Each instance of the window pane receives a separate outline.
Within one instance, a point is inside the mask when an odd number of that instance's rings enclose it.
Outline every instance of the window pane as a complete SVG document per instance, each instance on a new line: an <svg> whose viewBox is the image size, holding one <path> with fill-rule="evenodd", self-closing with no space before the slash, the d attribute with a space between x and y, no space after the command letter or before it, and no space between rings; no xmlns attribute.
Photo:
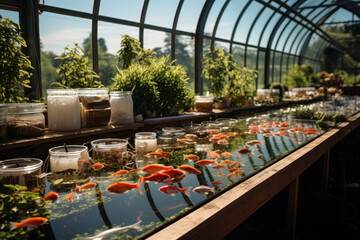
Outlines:
<svg viewBox="0 0 360 240"><path fill-rule="evenodd" d="M260 10L263 6L263 5L255 1L253 1L249 6L242 17L236 30L235 38L234 39L235 41L245 43L248 35L249 30L252 24L252 23Z"/></svg>
<svg viewBox="0 0 360 240"><path fill-rule="evenodd" d="M217 33L216 32L216 37L228 39L232 38L231 37L232 32L236 21L243 8L248 1L242 0L244 1L231 1L228 5L219 23L219 27Z"/></svg>
<svg viewBox="0 0 360 240"><path fill-rule="evenodd" d="M91 21L85 19L72 17L44 12L39 17L41 48L42 81L43 95L46 99L46 89L55 87L50 84L57 80L59 77L55 70L59 66L60 62L59 60L55 60L54 57L60 56L63 52L65 47L74 48L74 42L78 43L83 48L85 53L89 58L89 63L91 63L91 52L84 48L85 39L89 38L91 31Z"/></svg>
<svg viewBox="0 0 360 240"><path fill-rule="evenodd" d="M149 3L146 15L146 20L144 21L148 24L159 26L163 27L172 28L173 22L178 4L179 0L150 0Z"/></svg>
<svg viewBox="0 0 360 240"><path fill-rule="evenodd" d="M210 51L211 41L210 39L204 38L203 43L203 56L208 52ZM207 78L202 77L203 83L203 92L206 94L207 91L210 91L210 83Z"/></svg>
<svg viewBox="0 0 360 240"><path fill-rule="evenodd" d="M177 24L177 29L180 30L191 32L195 32L196 30L197 25L204 3L205 5L205 0L195 0L197 1L189 0L185 0L182 6L182 8L179 17L178 26Z"/></svg>
<svg viewBox="0 0 360 240"><path fill-rule="evenodd" d="M184 67L187 73L188 78L189 78L187 87L192 90L193 93L195 88L194 79L194 41L195 40L190 37L186 36L177 35L175 41L175 50L176 64L178 64Z"/></svg>
<svg viewBox="0 0 360 240"><path fill-rule="evenodd" d="M256 69L256 63L257 49L255 48L248 47L247 50L247 68L254 69Z"/></svg>
<svg viewBox="0 0 360 240"><path fill-rule="evenodd" d="M263 51L259 51L258 66L258 72L259 70L258 79L258 88L263 89L261 88L265 88L265 81L264 74L265 68L264 70L265 62L265 52Z"/></svg>
<svg viewBox="0 0 360 240"><path fill-rule="evenodd" d="M275 39L273 40L278 41L277 43L276 50L281 51L282 51L286 40L289 33L289 32L298 24L293 21L291 21L285 28L281 35L279 35L279 39ZM281 29L277 30L280 31L280 30Z"/></svg>
<svg viewBox="0 0 360 240"><path fill-rule="evenodd" d="M282 30L289 24L290 24L290 20L289 19L285 19L284 22L283 20L280 26L277 30L272 42L271 49L275 49L276 48L276 44L278 39L280 36Z"/></svg>
<svg viewBox="0 0 360 240"><path fill-rule="evenodd" d="M243 67L244 65L244 54L245 50L243 46L239 45L234 45L232 51L233 60L236 61L239 66Z"/></svg>
<svg viewBox="0 0 360 240"><path fill-rule="evenodd" d="M275 59L273 67L273 75L272 82L270 84L274 82L280 82L280 62L281 54L279 53L275 53Z"/></svg>
<svg viewBox="0 0 360 240"><path fill-rule="evenodd" d="M55 6L57 7L69 9L78 11L87 12L92 12L93 10L93 0L76 0L78 1L70 0L60 0L62 1L56 0L47 0L43 2L45 3L45 5Z"/></svg>
<svg viewBox="0 0 360 240"><path fill-rule="evenodd" d="M290 34L289 32L290 35L287 35L287 40L284 47L284 52L288 52L290 51L290 47L293 42L295 39L295 37L299 37L299 32L300 34L301 29L303 29L303 26L299 25L297 25Z"/></svg>
<svg viewBox="0 0 360 240"><path fill-rule="evenodd" d="M274 11L268 8L266 8L262 13L255 24L249 39L249 44L254 45L258 45L259 38L263 29L264 25L264 23L266 23Z"/></svg>
<svg viewBox="0 0 360 240"><path fill-rule="evenodd" d="M260 45L262 47L267 47L268 41L273 29L281 16L281 14L277 13L272 17L272 18L269 23L266 27L266 28L263 32L263 33Z"/></svg>
<svg viewBox="0 0 360 240"><path fill-rule="evenodd" d="M128 20L132 21L139 22L143 4L143 0L134 0L128 1L130 0L104 0L106 1L101 1L99 14L102 15L115 18Z"/></svg>
<svg viewBox="0 0 360 240"><path fill-rule="evenodd" d="M19 24L19 12L15 11L10 11L2 9L0 9L0 16L2 16L2 18L8 18L18 24Z"/></svg>
<svg viewBox="0 0 360 240"><path fill-rule="evenodd" d="M206 22L204 34L210 36L213 34L214 26L218 16L225 2L225 0L221 0L219 1L215 1L211 9Z"/></svg>

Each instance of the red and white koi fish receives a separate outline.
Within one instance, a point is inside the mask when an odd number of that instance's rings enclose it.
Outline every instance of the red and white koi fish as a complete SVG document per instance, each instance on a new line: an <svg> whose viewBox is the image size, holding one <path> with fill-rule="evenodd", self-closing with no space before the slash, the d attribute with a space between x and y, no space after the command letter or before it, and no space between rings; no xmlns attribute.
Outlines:
<svg viewBox="0 0 360 240"><path fill-rule="evenodd" d="M204 185L200 186L199 186L193 189L193 192L200 194L204 194L207 195L211 192L214 192L214 188L211 188L207 186L202 186Z"/></svg>
<svg viewBox="0 0 360 240"><path fill-rule="evenodd" d="M163 186L158 189L159 191L172 196L176 196L173 194L176 193L180 192L188 196L190 196L189 193L189 191L191 187L179 188L173 185L166 185L168 186Z"/></svg>

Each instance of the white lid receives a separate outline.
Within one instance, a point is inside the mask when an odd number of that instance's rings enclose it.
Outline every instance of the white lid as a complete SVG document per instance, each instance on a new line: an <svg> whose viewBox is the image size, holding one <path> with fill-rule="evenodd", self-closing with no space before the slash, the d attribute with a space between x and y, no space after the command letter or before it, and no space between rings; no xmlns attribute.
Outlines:
<svg viewBox="0 0 360 240"><path fill-rule="evenodd" d="M78 94L78 90L76 89L48 89L47 92L48 95L76 95Z"/></svg>
<svg viewBox="0 0 360 240"><path fill-rule="evenodd" d="M103 95L107 95L109 91L108 88L85 88L77 90L79 91L79 96L92 96Z"/></svg>

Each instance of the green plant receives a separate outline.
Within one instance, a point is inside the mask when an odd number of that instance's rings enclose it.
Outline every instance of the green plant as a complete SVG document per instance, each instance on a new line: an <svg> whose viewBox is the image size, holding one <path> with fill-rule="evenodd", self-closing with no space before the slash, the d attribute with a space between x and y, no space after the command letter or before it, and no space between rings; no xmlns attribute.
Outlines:
<svg viewBox="0 0 360 240"><path fill-rule="evenodd" d="M19 25L5 17L4 20L0 20L0 59L0 74L1 78L0 85L0 103L25 102L27 98L23 96L23 87L30 88L29 83L30 83L29 79L31 75L28 71L32 69L31 63L27 56L22 53L20 47L27 47L25 40L21 37L21 33Z"/></svg>
<svg viewBox="0 0 360 240"><path fill-rule="evenodd" d="M270 89L279 89L280 93L280 99L282 99L284 94L284 89L282 84L280 83L272 83L270 87Z"/></svg>
<svg viewBox="0 0 360 240"><path fill-rule="evenodd" d="M238 66L236 62L232 60L230 60L229 63L229 69L228 82L226 86L226 95L233 97L240 96L242 93L242 86L243 84L241 76L241 71L242 69Z"/></svg>
<svg viewBox="0 0 360 240"><path fill-rule="evenodd" d="M130 65L136 62L139 52L141 48L140 42L136 39L127 35L121 35L122 39L120 46L121 46L119 51L117 51L118 57L118 62L123 62L123 69L127 69Z"/></svg>
<svg viewBox="0 0 360 240"><path fill-rule="evenodd" d="M300 87L305 87L309 85L308 78L309 80L309 75L308 77L309 72L307 68L304 67L304 68L298 65L293 65L293 67L287 71L287 72L284 76L284 85L285 85L290 89Z"/></svg>
<svg viewBox="0 0 360 240"><path fill-rule="evenodd" d="M96 80L100 77L90 68L88 58L84 56L83 50L79 46L76 42L75 44L74 42L75 48L69 48L65 46L63 56L54 58L62 61L59 66L56 70L59 74L61 78L61 82L54 82L53 84L59 86L57 87L65 89L72 88L99 88L103 86L100 81Z"/></svg>
<svg viewBox="0 0 360 240"><path fill-rule="evenodd" d="M244 66L241 70L242 88L242 92L244 96L252 96L254 95L255 87L255 79L256 79L258 75L258 71L257 70L249 69L245 67Z"/></svg>

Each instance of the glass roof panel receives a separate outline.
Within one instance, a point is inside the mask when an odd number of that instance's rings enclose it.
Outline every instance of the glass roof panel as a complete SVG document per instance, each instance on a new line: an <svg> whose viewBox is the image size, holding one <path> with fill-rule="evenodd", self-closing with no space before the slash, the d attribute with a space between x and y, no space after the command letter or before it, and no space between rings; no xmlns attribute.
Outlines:
<svg viewBox="0 0 360 240"><path fill-rule="evenodd" d="M226 0L218 0L220 1L215 1L211 9L209 14L205 25L205 29L204 34L210 36L212 35L215 23L220 12Z"/></svg>
<svg viewBox="0 0 360 240"><path fill-rule="evenodd" d="M262 47L267 47L268 41L270 37L272 31L278 21L282 15L279 13L275 13L274 17L272 18L263 33L263 34L260 45Z"/></svg>
<svg viewBox="0 0 360 240"><path fill-rule="evenodd" d="M276 33L272 42L271 49L275 49L276 45L275 47L278 38L279 38L280 35L283 28L284 29L289 23L290 25L291 20L290 19L286 19L283 21L282 22L280 26L276 32Z"/></svg>
<svg viewBox="0 0 360 240"><path fill-rule="evenodd" d="M324 10L324 7L319 8L321 7L317 8L311 13L307 16L308 19L312 19L316 17L320 14L321 15L320 13Z"/></svg>
<svg viewBox="0 0 360 240"><path fill-rule="evenodd" d="M297 2L297 0L290 0L285 3L289 6L293 6L292 5Z"/></svg>
<svg viewBox="0 0 360 240"><path fill-rule="evenodd" d="M231 1L224 12L224 13L219 23L219 26L216 35L216 37L228 39L230 39L235 23L239 15L244 7L248 1L242 0L244 1Z"/></svg>
<svg viewBox="0 0 360 240"><path fill-rule="evenodd" d="M8 18L18 24L19 24L19 12L15 11L11 11L2 9L0 9L0 16L2 16L2 18Z"/></svg>
<svg viewBox="0 0 360 240"><path fill-rule="evenodd" d="M102 15L109 17L120 19L128 20L132 21L139 22L143 4L143 0L130 0L132 1L124 0L108 0L104 1L101 1L99 14Z"/></svg>
<svg viewBox="0 0 360 240"><path fill-rule="evenodd" d="M280 35L279 34L279 39L274 38L274 41L278 41L276 48L276 50L282 51L286 40L288 36L288 35L293 28L298 24L292 20L290 23L286 25L284 30L280 37ZM282 29L277 30L280 31L282 31Z"/></svg>
<svg viewBox="0 0 360 240"><path fill-rule="evenodd" d="M299 34L300 32L303 28L304 27L298 24L294 30L288 38L287 42L285 44L284 48L284 52L288 52L290 51L290 47L293 42L295 39L295 37L299 37Z"/></svg>
<svg viewBox="0 0 360 240"><path fill-rule="evenodd" d="M147 10L146 15L145 23L149 24L163 27L172 28L173 22L178 4L180 2L177 0L150 0L149 3Z"/></svg>
<svg viewBox="0 0 360 240"><path fill-rule="evenodd" d="M255 18L259 12L263 7L263 5L255 1L253 1L246 10L239 23L235 34L234 40L238 42L242 42L245 43L248 35L249 30Z"/></svg>
<svg viewBox="0 0 360 240"><path fill-rule="evenodd" d="M326 9L313 19L312 20L313 23L317 23L319 21L327 14L335 8L336 7L327 7Z"/></svg>
<svg viewBox="0 0 360 240"><path fill-rule="evenodd" d="M334 22L351 21L352 19L352 13L342 8L341 8L338 10L329 17L325 22L325 23Z"/></svg>
<svg viewBox="0 0 360 240"><path fill-rule="evenodd" d="M266 23L274 11L272 9L266 8L262 13L255 24L249 39L249 41L248 43L252 45L257 45L258 43L258 41L264 26L264 23Z"/></svg>
<svg viewBox="0 0 360 240"><path fill-rule="evenodd" d="M47 5L63 8L68 9L84 12L92 13L93 9L93 0L83 0L79 1L69 0L60 0L62 1L56 0L48 0L44 1L44 4Z"/></svg>
<svg viewBox="0 0 360 240"><path fill-rule="evenodd" d="M196 32L196 29L199 18L203 7L205 3L205 0L199 0L195 1L189 0L184 0L180 14L177 26L177 29L180 30L191 32Z"/></svg>

